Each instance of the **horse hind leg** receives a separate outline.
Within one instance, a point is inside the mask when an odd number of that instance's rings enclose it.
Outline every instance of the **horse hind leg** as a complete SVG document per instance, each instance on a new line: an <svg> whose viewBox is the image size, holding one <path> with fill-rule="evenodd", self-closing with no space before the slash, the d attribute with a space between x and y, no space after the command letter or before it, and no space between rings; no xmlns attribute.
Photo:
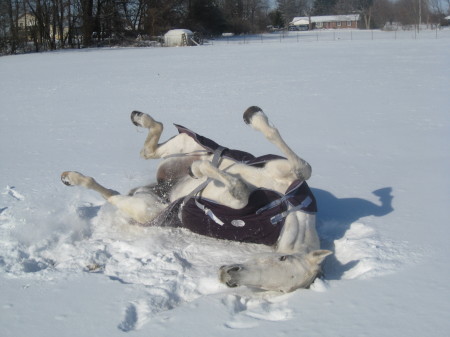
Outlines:
<svg viewBox="0 0 450 337"><path fill-rule="evenodd" d="M154 120L152 117L147 114L137 111L133 111L131 114L131 120L134 125L148 129L148 134L143 147L140 153L141 157L145 159L151 159L160 157L157 153L158 145L161 135L163 131L163 124Z"/></svg>
<svg viewBox="0 0 450 337"><path fill-rule="evenodd" d="M122 195L118 192L104 187L98 183L93 178L74 171L62 172L61 179L64 184L68 186L82 186L88 189L93 190L101 194L107 201L136 222L142 224L148 223L158 215L165 209L166 205L164 201L147 188L139 188L134 190L128 195Z"/></svg>
<svg viewBox="0 0 450 337"><path fill-rule="evenodd" d="M297 155L286 143L281 136L277 128L269 124L268 118L264 113L262 109L253 105L245 111L243 116L245 124L250 124L254 129L262 133L266 139L272 143L285 155L296 178L303 180L309 179L311 175L311 166L304 160Z"/></svg>
<svg viewBox="0 0 450 337"><path fill-rule="evenodd" d="M111 197L120 193L112 189L108 189L99 184L94 178L84 175L78 172L72 171L67 171L62 173L61 180L65 185L70 186L82 186L88 189L93 190L97 192L102 195L102 197L108 200Z"/></svg>
<svg viewBox="0 0 450 337"><path fill-rule="evenodd" d="M144 191L140 192L139 189L132 195L114 195L107 199L107 201L116 207L122 212L140 224L145 225L150 222L163 212L167 205L162 199L149 191Z"/></svg>

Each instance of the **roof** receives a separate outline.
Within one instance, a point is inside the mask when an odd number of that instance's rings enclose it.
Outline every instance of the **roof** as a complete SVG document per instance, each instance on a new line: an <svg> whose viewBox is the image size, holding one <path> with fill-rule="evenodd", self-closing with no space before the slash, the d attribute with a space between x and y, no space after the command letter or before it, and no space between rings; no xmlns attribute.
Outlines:
<svg viewBox="0 0 450 337"><path fill-rule="evenodd" d="M182 34L185 34L189 36L189 35L193 35L193 32L187 29L172 29L174 30L170 30L164 35L167 36L178 36Z"/></svg>
<svg viewBox="0 0 450 337"><path fill-rule="evenodd" d="M339 15L317 16L311 16L311 22L314 23L332 22L349 21L359 21L360 19L360 15L358 14L351 14L347 15ZM291 24L296 25L302 25L309 24L309 17L294 17L291 23Z"/></svg>

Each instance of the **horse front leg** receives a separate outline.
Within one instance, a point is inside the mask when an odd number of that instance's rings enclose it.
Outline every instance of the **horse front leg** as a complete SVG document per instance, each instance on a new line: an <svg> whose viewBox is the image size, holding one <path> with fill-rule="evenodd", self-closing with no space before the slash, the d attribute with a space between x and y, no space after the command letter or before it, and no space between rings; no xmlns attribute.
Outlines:
<svg viewBox="0 0 450 337"><path fill-rule="evenodd" d="M291 213L286 217L284 225L276 246L276 251L280 253L286 253L311 252L320 248L320 243L316 228L316 216L317 215L298 211L296 211Z"/></svg>
<svg viewBox="0 0 450 337"><path fill-rule="evenodd" d="M274 126L269 124L268 118L264 113L260 107L252 106L245 111L243 117L246 124L250 124L254 129L261 132L265 138L275 145L284 155L287 159L290 165L290 169L297 179L306 180L310 178L312 169L310 165L296 154L286 143L281 136L278 130Z"/></svg>
<svg viewBox="0 0 450 337"><path fill-rule="evenodd" d="M163 131L163 124L154 120L152 117L147 114L137 111L133 111L131 114L131 119L133 123L137 126L149 129L148 130L148 134L144 143L144 145L140 153L141 157L145 159L149 159L160 158L160 156L157 152L159 140Z"/></svg>
<svg viewBox="0 0 450 337"><path fill-rule="evenodd" d="M208 160L198 160L191 164L191 171L192 175L197 178L207 177L215 181L217 183L212 183L207 185L202 193L203 197L213 200L221 204L235 209L239 209L245 206L248 202L250 191L249 187L239 178L223 171L217 168Z"/></svg>

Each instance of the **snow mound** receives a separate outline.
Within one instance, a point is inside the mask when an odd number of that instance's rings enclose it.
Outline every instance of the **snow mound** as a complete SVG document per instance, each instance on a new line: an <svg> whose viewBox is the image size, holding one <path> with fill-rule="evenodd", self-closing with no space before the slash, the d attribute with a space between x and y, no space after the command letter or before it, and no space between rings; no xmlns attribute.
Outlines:
<svg viewBox="0 0 450 337"><path fill-rule="evenodd" d="M380 237L374 229L362 223L356 222L351 224L349 228L342 238L337 239L333 242L324 243L327 245L334 245L334 256L328 261L324 265L325 274L334 279L364 279L372 277L384 275L393 272L402 266L406 261L406 256L407 246L406 242L394 242L391 240Z"/></svg>

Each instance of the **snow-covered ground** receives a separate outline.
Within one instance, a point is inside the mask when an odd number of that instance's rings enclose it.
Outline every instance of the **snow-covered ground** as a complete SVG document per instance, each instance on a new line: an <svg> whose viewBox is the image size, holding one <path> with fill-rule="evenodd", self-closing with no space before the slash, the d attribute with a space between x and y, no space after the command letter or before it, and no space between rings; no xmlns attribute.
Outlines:
<svg viewBox="0 0 450 337"><path fill-rule="evenodd" d="M308 31L281 31L272 33L268 33L249 35L229 35L212 40L207 42L214 44L242 44L265 43L290 43L294 42L298 43L331 41L376 40L410 40L449 39L448 29L427 29L426 25L422 25L420 31L410 26L410 29L384 30L369 30L347 29L324 29Z"/></svg>
<svg viewBox="0 0 450 337"><path fill-rule="evenodd" d="M439 336L450 335L450 270L449 266L450 145L450 31L443 31L438 39L405 39L321 41L312 43L213 44L209 46L184 48L113 49L69 51L0 57L0 336L123 336L128 332L136 336ZM229 289L219 283L216 276L219 265L237 261L266 248L202 238L186 231L134 227L93 192L64 186L59 179L60 172L73 169L92 176L105 185L123 192L153 180L157 163L138 158L146 134L132 125L128 115L134 109L148 112L165 124L165 139L175 134L174 121L229 147L242 149L258 155L277 152L275 148L242 122L242 113L250 104L262 107L293 149L313 165L313 176L310 181L319 203L319 231L323 246L336 252L324 264L325 280L316 282L311 289L285 294L258 292L243 288Z"/></svg>

